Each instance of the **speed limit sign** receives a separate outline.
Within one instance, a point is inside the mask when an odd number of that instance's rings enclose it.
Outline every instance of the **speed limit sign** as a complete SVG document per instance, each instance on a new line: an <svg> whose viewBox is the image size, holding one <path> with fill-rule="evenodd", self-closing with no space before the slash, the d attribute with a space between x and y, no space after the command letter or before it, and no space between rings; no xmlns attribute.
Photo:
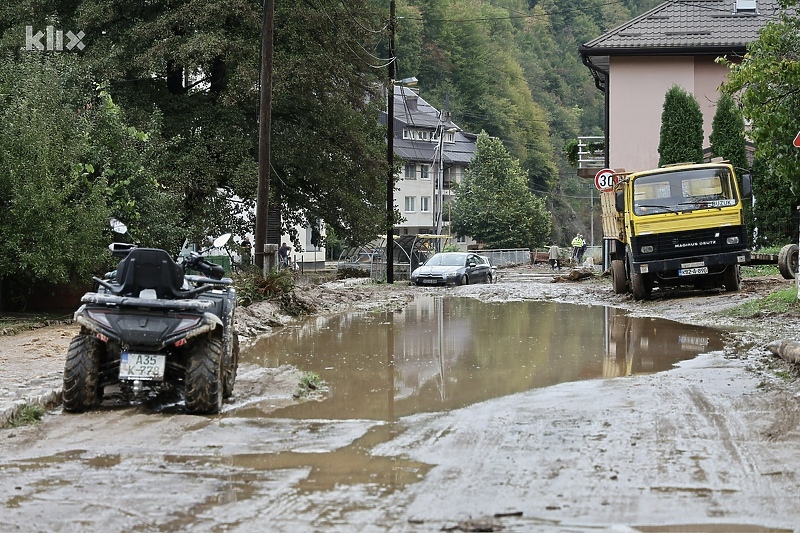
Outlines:
<svg viewBox="0 0 800 533"><path fill-rule="evenodd" d="M614 186L614 170L605 168L598 171L595 176L595 187L599 190L604 192L612 190Z"/></svg>

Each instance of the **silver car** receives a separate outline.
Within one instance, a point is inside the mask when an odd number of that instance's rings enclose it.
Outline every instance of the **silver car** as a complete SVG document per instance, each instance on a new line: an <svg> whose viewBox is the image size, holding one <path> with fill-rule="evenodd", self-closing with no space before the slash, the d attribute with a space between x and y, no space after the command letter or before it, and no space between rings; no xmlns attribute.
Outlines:
<svg viewBox="0 0 800 533"><path fill-rule="evenodd" d="M488 261L476 254L468 252L442 252L434 255L421 266L414 270L411 275L411 281L417 285L445 285L449 284L464 285L478 283L492 283L492 270Z"/></svg>

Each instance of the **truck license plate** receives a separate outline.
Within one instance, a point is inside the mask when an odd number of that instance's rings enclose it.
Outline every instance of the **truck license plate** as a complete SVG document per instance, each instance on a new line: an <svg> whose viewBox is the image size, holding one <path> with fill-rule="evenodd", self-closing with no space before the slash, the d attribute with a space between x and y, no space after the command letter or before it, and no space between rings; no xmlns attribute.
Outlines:
<svg viewBox="0 0 800 533"><path fill-rule="evenodd" d="M693 275L708 274L708 267L696 267L698 268L693 268L681 269L680 268L678 272L679 276L688 276Z"/></svg>
<svg viewBox="0 0 800 533"><path fill-rule="evenodd" d="M165 355L142 354L123 352L120 359L120 367L119 378L130 380L162 380L164 375L165 363Z"/></svg>

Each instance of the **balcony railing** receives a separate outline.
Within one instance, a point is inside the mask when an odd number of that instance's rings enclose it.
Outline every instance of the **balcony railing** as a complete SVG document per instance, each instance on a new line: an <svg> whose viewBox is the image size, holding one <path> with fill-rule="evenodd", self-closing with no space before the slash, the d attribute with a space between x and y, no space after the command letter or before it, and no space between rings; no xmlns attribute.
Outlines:
<svg viewBox="0 0 800 533"><path fill-rule="evenodd" d="M598 136L584 136L578 138L578 169L601 169L605 167L605 141L604 137Z"/></svg>

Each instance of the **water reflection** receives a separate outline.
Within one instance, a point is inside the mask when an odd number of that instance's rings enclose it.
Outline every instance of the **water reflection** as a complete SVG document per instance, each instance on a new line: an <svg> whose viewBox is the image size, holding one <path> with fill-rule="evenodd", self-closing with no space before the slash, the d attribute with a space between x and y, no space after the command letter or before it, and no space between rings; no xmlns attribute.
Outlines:
<svg viewBox="0 0 800 533"><path fill-rule="evenodd" d="M288 364L317 373L332 386L329 396L324 402L305 402L274 412L271 416L299 418L390 420L414 413L454 409L489 399L562 382L656 372L703 352L722 349L720 331L658 319L628 317L618 308L527 301L488 303L469 298L423 297L409 304L402 312L356 313L320 318L262 339L242 356L247 360L269 366Z"/></svg>

